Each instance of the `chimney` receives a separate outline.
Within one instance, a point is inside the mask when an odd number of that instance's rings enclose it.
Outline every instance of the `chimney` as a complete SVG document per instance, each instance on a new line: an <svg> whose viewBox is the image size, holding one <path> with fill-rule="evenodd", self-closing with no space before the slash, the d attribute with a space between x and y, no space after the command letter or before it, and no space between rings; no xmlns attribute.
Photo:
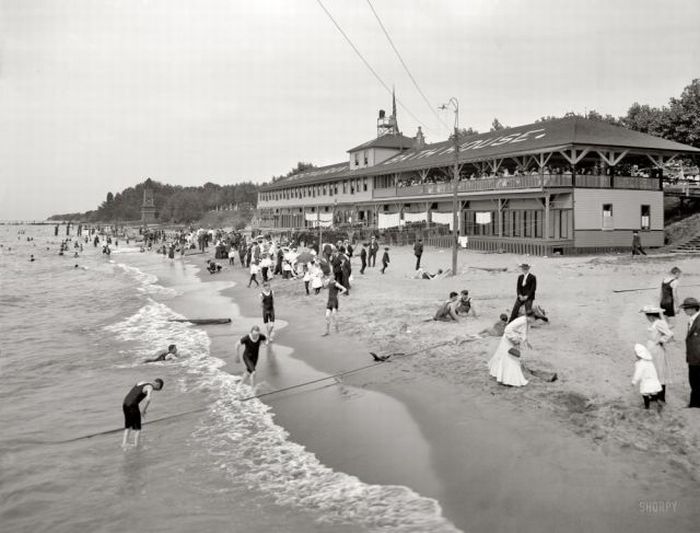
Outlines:
<svg viewBox="0 0 700 533"><path fill-rule="evenodd" d="M416 135L414 139L414 147L416 150L420 150L424 148L426 144L424 136L420 126L418 126L417 134Z"/></svg>

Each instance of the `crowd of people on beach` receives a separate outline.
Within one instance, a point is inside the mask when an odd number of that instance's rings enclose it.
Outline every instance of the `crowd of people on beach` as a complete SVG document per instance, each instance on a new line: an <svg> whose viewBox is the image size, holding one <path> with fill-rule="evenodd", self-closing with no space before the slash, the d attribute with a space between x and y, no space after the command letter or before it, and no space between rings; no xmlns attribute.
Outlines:
<svg viewBox="0 0 700 533"><path fill-rule="evenodd" d="M236 344L236 360L246 366L239 384L248 383L255 395L255 373L261 344L273 343L275 333L275 294L270 283L274 280L301 281L305 295L313 297L325 290L325 326L322 337L340 331L338 320L341 296L349 296L354 282L352 262L354 256L359 256L359 274L363 277L369 268L384 274L390 265L389 248L385 246L380 268L375 264L381 247L376 235L359 244L359 255L350 239L322 244L273 240L270 235L246 236L241 233L199 229L169 233L158 231L144 233L140 251L155 249L172 260L179 254L206 252L210 245L214 246L214 259L206 259L206 268L212 275L226 268L215 259L228 260L228 267L237 267L249 271L248 287L260 287L261 318L265 333L257 324ZM681 270L674 266L661 281L659 303L646 305L641 310L648 324L647 338L633 345L635 360L632 384L638 387L644 410L654 405L660 413L666 403L667 389L677 372L667 348L683 328L679 313L688 317L685 339L689 381L691 391L688 407L700 408L700 301L691 297L679 301L678 290ZM528 384L522 361L523 355L534 350L530 341L532 328L537 324L550 322L545 310L536 303L537 279L527 263L518 266L521 272L516 281L515 298L510 314L502 312L493 326L463 338L459 343L491 336L501 338L487 366L490 375L500 384L511 387L522 387ZM122 446L127 447L131 433L136 445L142 422L135 409L143 400L148 406L152 392L162 390L163 382L160 378L151 382L140 382L133 386L124 401L125 429ZM468 289L451 292L428 321L455 323L478 316ZM92 232L73 241L76 256L92 238L95 247L102 245L104 255L109 257L109 245L118 246L117 236L102 235ZM420 266L424 250L422 241L418 238L412 248L416 258L414 279L441 279L452 273L448 268L432 275ZM175 344L144 363L163 362L179 357ZM59 254L63 255L70 248L72 239L68 237L60 242Z"/></svg>

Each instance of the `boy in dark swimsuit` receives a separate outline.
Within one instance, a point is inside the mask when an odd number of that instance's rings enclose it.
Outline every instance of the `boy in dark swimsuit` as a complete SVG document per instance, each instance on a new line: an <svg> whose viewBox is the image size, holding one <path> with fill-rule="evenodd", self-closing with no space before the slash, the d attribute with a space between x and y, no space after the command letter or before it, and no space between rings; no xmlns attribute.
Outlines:
<svg viewBox="0 0 700 533"><path fill-rule="evenodd" d="M346 288L331 277L328 281L328 298L325 317L326 323L326 332L321 336L329 336L331 320L334 322L335 330L337 333L339 330L337 322L337 314L339 305L338 298L338 294L347 292Z"/></svg>
<svg viewBox="0 0 700 533"><path fill-rule="evenodd" d="M262 307L262 315L263 321L267 328L267 339L266 344L273 340L273 332L275 320L274 301L274 296L273 292L270 288L269 282L265 281L263 284L263 289L260 295Z"/></svg>
<svg viewBox="0 0 700 533"><path fill-rule="evenodd" d="M236 362L240 364L241 360L240 351L242 346L244 349L242 360L246 367L246 371L240 383L242 385L249 377L251 389L255 390L255 374L256 366L258 361L260 344L268 339L261 334L259 326L253 326L249 334L242 337L236 347Z"/></svg>
<svg viewBox="0 0 700 533"><path fill-rule="evenodd" d="M163 387L164 383L162 379L156 378L153 383L149 382L140 382L133 386L124 399L123 404L123 409L125 420L125 430L123 435L122 448L127 449L130 432L134 431L134 447L138 446L140 432L141 430L141 418L146 416L147 410L151 400L152 391L160 391ZM140 410L139 403L145 399L146 401L142 411Z"/></svg>
<svg viewBox="0 0 700 533"><path fill-rule="evenodd" d="M146 363L157 362L161 362L177 358L177 347L174 343L168 346L168 350L159 354L159 355L153 358L147 359L143 362Z"/></svg>

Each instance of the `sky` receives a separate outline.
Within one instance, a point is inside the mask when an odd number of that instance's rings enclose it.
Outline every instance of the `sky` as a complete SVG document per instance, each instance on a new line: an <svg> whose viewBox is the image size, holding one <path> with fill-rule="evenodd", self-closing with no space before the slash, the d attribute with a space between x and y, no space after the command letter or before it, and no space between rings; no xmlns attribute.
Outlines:
<svg viewBox="0 0 700 533"><path fill-rule="evenodd" d="M435 109L453 97L459 102L459 125L487 131L494 118L511 127L533 122L541 116L593 110L620 116L635 102L662 107L700 74L700 1L694 0L370 0L207 0L0 0L0 220L42 220L51 215L96 209L110 191L115 193L148 179L179 185L230 184L245 181L260 183L287 172L300 161L323 165L345 161L348 149L375 137L378 109L391 110L390 87L396 87L399 129L412 138L420 124L429 143L446 139L455 113ZM374 9L430 105L424 101L394 53L370 6ZM378 81L339 32L321 6L325 6L387 87Z"/></svg>

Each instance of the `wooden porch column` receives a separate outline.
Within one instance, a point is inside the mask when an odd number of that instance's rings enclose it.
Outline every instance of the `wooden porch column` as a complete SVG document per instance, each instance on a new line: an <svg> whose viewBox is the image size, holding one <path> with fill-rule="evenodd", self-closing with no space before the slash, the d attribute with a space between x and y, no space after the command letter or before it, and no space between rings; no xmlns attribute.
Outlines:
<svg viewBox="0 0 700 533"><path fill-rule="evenodd" d="M498 215L498 234L499 238L503 238L503 217L502 215L503 205L502 201L499 197L498 201L498 205L497 209Z"/></svg>
<svg viewBox="0 0 700 533"><path fill-rule="evenodd" d="M544 232L545 230L544 240L547 241L550 239L550 195L547 193L545 196L545 215Z"/></svg>

